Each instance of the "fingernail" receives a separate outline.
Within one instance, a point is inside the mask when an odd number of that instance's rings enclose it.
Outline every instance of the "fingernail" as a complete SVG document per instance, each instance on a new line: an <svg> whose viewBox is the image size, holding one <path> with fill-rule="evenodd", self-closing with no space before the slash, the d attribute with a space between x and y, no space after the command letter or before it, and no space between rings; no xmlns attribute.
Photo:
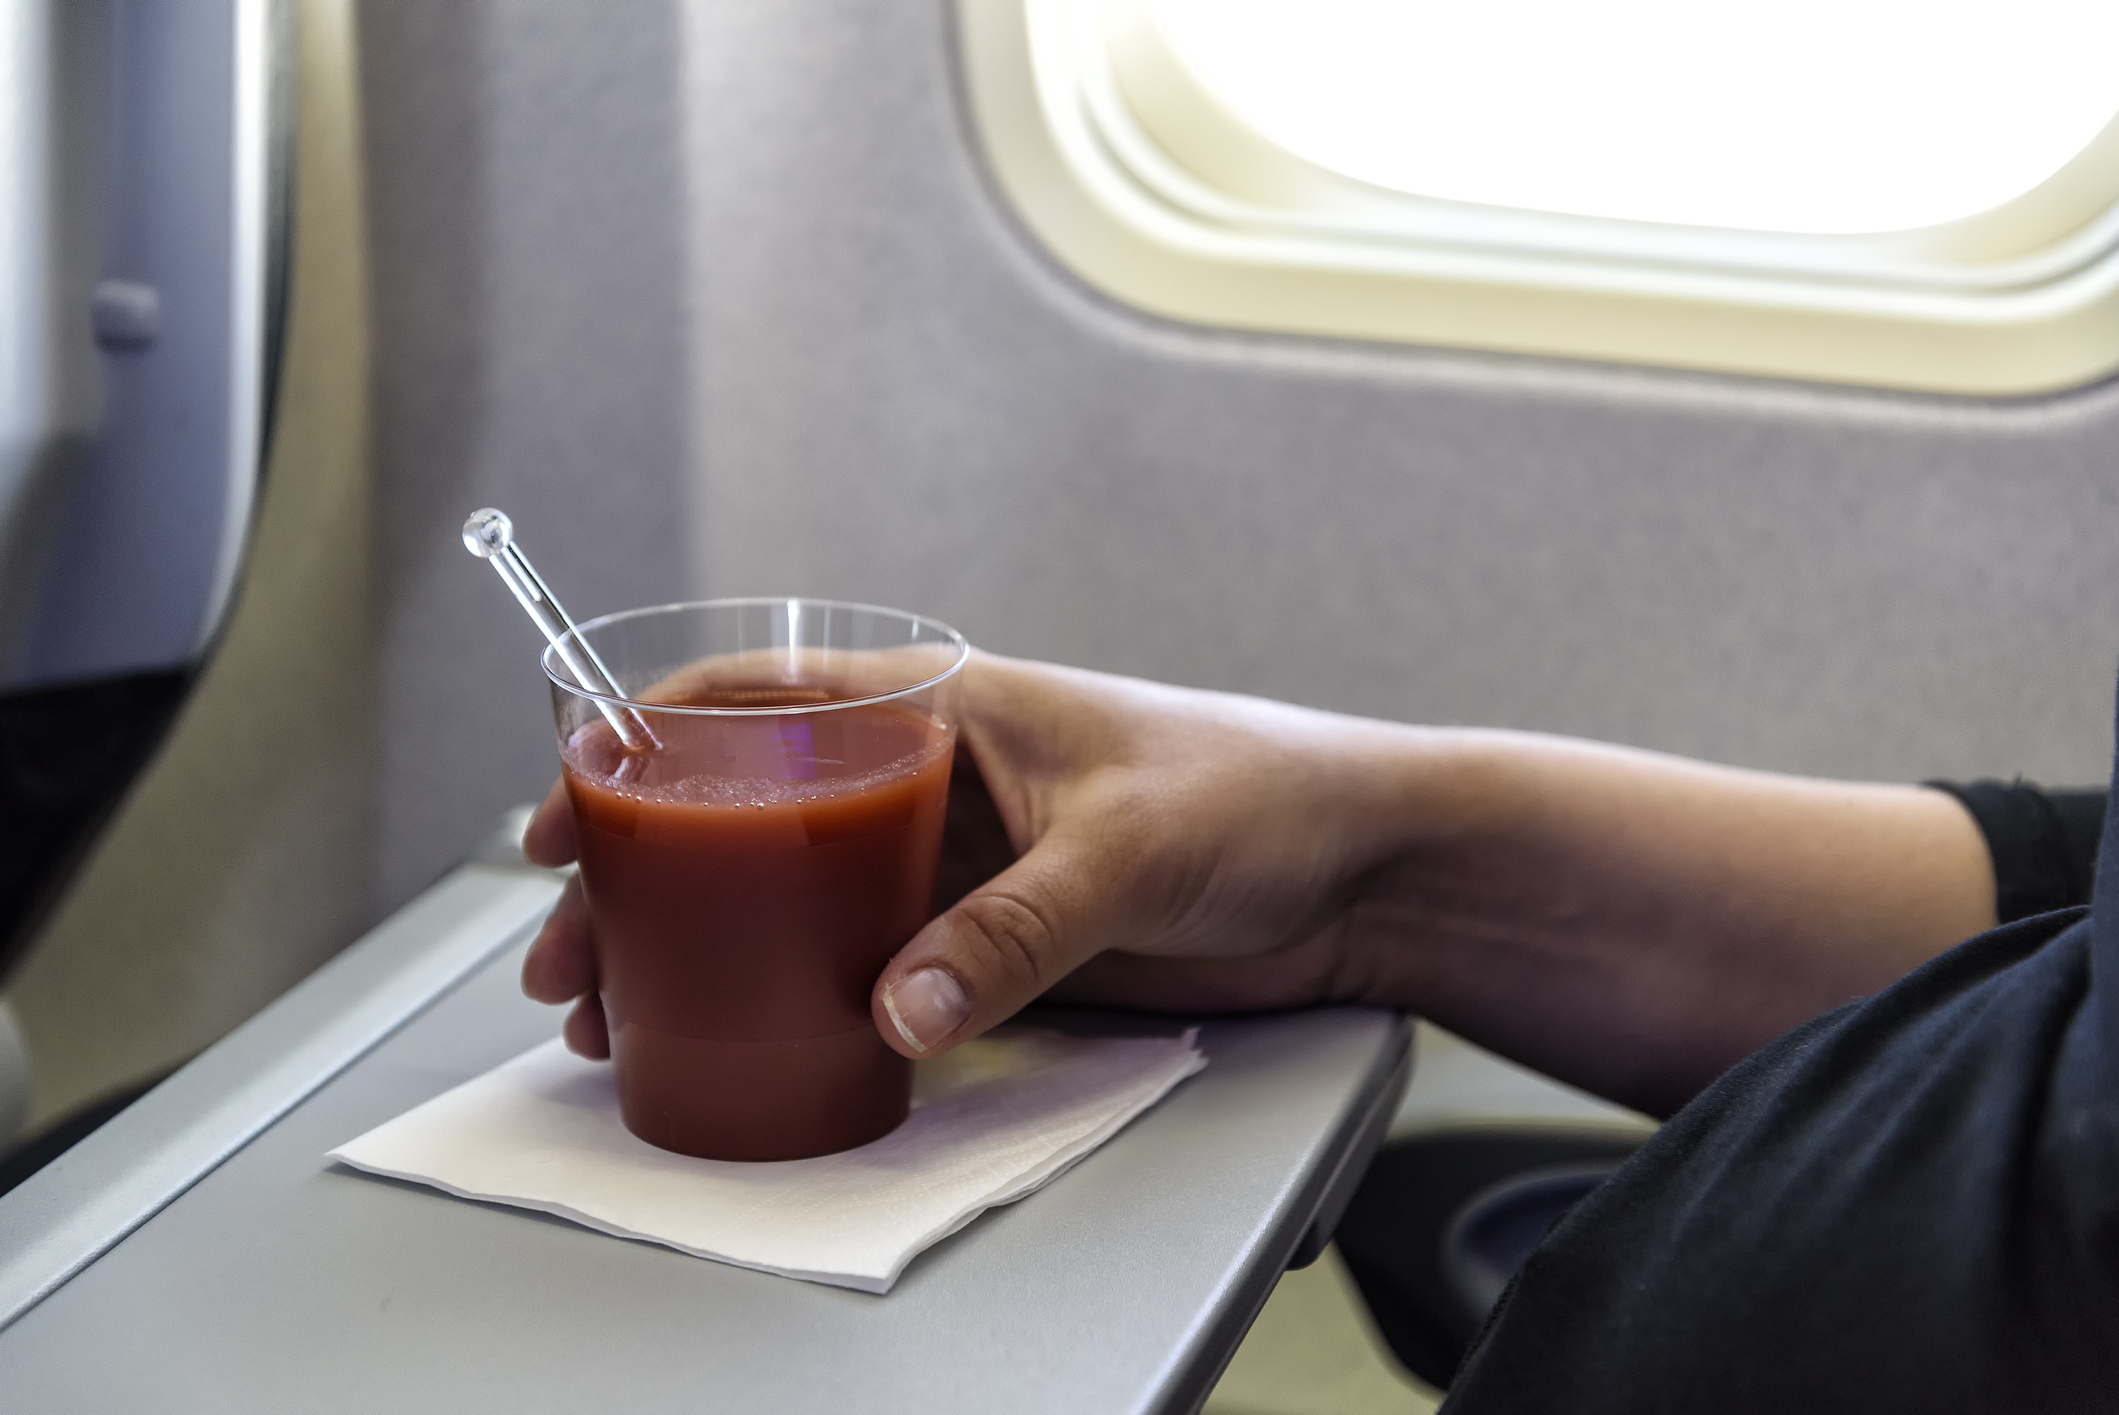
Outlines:
<svg viewBox="0 0 2119 1415"><path fill-rule="evenodd" d="M925 1052L948 1037L965 1023L971 1012L971 1002L957 978L939 967L921 968L884 991L884 1006L901 1037L917 1051Z"/></svg>

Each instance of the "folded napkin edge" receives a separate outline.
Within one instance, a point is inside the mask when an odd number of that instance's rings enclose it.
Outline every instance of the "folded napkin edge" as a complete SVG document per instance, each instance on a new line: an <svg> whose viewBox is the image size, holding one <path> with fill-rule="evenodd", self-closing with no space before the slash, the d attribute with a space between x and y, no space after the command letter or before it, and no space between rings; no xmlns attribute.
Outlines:
<svg viewBox="0 0 2119 1415"><path fill-rule="evenodd" d="M988 1211L1008 1206L1031 1196L1098 1152L1110 1139L1167 1097L1181 1082L1207 1068L1208 1058L1195 1047L1186 1066L1139 1104L1113 1116L1086 1136L1055 1150L1015 1179L1010 1186L984 1199L919 1240L883 1279L886 1292L910 1265L937 1244L968 1226ZM1189 1042L1198 1035L1196 1026L1184 1035Z"/></svg>
<svg viewBox="0 0 2119 1415"><path fill-rule="evenodd" d="M889 1292L909 1265L931 1246L967 1227L988 1209L1011 1205L1049 1185L1158 1103L1185 1080L1206 1068L1209 1059L1198 1047L1199 1026L1194 1025L1175 1037L1147 1039L1177 1043L1186 1050L1181 1067L1086 1132L1077 1132L997 1189L973 1200L906 1248L887 1272L822 1271L779 1266L693 1245L597 1217L560 1200L468 1188L427 1173L357 1158L353 1153L369 1138L422 1109L553 1049L554 1042L536 1047L327 1152L325 1157L355 1171L404 1182L478 1203L543 1213L608 1236L642 1242L727 1265L882 1296Z"/></svg>
<svg viewBox="0 0 2119 1415"><path fill-rule="evenodd" d="M612 1237L666 1248L691 1256L764 1273L854 1290L877 1296L885 1295L903 1270L904 1264L883 1277L780 1267L739 1258L615 1225L560 1202L481 1192L418 1173L394 1169L353 1159L334 1149L325 1157L362 1172L415 1184L459 1198L514 1209L541 1212ZM943 1234L956 1231L978 1216L976 1208Z"/></svg>

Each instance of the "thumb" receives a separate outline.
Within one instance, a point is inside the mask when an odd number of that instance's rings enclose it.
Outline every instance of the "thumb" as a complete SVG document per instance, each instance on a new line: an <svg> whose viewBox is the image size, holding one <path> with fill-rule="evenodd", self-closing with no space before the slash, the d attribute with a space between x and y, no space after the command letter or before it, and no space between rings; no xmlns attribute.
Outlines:
<svg viewBox="0 0 2119 1415"><path fill-rule="evenodd" d="M926 925L885 967L871 997L877 1031L898 1051L913 1058L935 1056L1007 1019L1062 977L1113 943L1118 920L1126 915L1117 903L1125 863L1087 841L1064 838L1054 831L1011 866Z"/></svg>

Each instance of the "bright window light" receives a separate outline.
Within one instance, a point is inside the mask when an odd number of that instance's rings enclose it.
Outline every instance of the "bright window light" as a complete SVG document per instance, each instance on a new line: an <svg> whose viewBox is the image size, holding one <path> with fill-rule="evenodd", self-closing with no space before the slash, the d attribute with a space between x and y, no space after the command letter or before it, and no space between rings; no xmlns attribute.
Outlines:
<svg viewBox="0 0 2119 1415"><path fill-rule="evenodd" d="M1156 316L1203 326L1579 358L1981 396L2045 394L2119 374L2119 46L2116 0L1753 0L1001 0L956 0L970 117L982 152L1026 229L1092 289Z"/></svg>
<svg viewBox="0 0 2119 1415"><path fill-rule="evenodd" d="M1841 235L1903 231L1959 220L2015 199L2057 172L2119 114L2119 4L2104 0L1778 0L1771 5L1644 0L1150 0L1153 20L1176 59L1227 109L1276 145L1343 176L1417 196L1532 211L1778 233Z"/></svg>

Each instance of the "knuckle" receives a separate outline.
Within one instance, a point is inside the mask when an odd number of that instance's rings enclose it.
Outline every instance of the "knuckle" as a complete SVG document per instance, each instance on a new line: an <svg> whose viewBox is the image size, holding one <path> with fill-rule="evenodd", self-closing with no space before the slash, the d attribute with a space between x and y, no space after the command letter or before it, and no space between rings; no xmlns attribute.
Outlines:
<svg viewBox="0 0 2119 1415"><path fill-rule="evenodd" d="M1041 909L1034 898L1021 891L994 891L966 899L960 908L985 956L982 961L1013 980L1041 989L1053 967L1058 935L1046 909Z"/></svg>

